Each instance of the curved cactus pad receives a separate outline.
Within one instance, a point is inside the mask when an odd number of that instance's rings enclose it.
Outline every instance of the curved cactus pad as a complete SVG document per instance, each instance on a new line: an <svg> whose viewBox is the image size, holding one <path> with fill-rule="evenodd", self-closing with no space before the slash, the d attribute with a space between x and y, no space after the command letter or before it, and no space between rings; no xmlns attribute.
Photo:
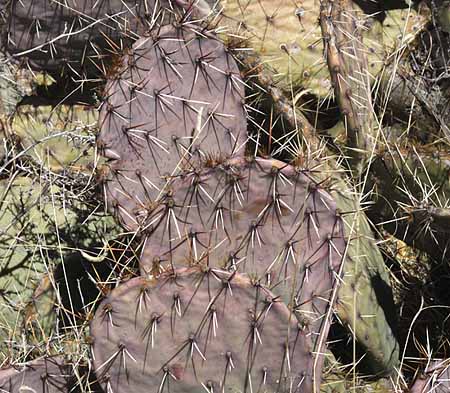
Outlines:
<svg viewBox="0 0 450 393"><path fill-rule="evenodd" d="M141 263L141 273L157 275L164 270L182 266L201 265L246 273L272 290L286 303L300 308L318 322L325 311L346 246L340 219L333 201L327 192L312 180L312 171L301 172L291 166L275 160L249 160L237 158L220 165L174 178L167 191L143 220L142 233L146 236L144 254Z"/></svg>
<svg viewBox="0 0 450 393"><path fill-rule="evenodd" d="M26 391L40 393L57 393L70 391L69 384L72 374L69 366L65 365L63 359L58 357L50 357L33 361L29 363L21 370L17 370L12 367L5 369L0 369L0 392L18 393Z"/></svg>
<svg viewBox="0 0 450 393"><path fill-rule="evenodd" d="M306 392L312 389L312 376L315 357L309 344L311 339L301 328L287 307L265 288L255 284L243 275L212 269L186 268L162 275L158 280L147 280L141 277L133 279L113 290L100 306L91 324L91 333L93 337L94 367L106 391L123 392L200 392L204 389L208 392L232 391L237 392L263 391L268 392ZM315 374L320 384L321 358Z"/></svg>
<svg viewBox="0 0 450 393"><path fill-rule="evenodd" d="M111 164L110 179L106 187L108 196L119 201L125 209L138 205L152 195L156 198L165 182L165 175L172 175L186 169L191 170L198 162L214 157L227 157L244 152L246 139L246 123L243 102L244 92L237 65L222 43L210 35L191 26L166 26L150 36L137 41L130 53L124 58L116 76L107 83L107 98L100 112L100 132L98 142L105 155L114 160Z"/></svg>
<svg viewBox="0 0 450 393"><path fill-rule="evenodd" d="M0 5L4 4L8 14L8 24L7 31L2 38L5 49L16 57L27 59L31 67L61 74L61 67L66 66L66 71L89 69L99 74L104 72L102 61L113 53L117 53L150 28L161 23L168 23L175 15L174 1L166 0L133 1L127 0L70 0L62 2L47 0L0 0Z"/></svg>

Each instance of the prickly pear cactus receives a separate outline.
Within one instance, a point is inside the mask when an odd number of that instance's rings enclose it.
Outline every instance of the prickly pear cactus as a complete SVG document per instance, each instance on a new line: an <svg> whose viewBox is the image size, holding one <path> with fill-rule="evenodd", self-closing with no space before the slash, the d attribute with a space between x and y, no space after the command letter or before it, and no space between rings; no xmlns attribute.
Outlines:
<svg viewBox="0 0 450 393"><path fill-rule="evenodd" d="M297 116L298 97L286 98L275 81L281 77L289 89L296 78L309 90L318 82L319 97L327 95L333 82L340 109L347 126L352 115L356 118L351 130L363 123L373 130L371 117L362 118L353 106L345 113L344 103L370 105L370 83L364 84L365 89L337 90L338 81L366 70L357 67L347 58L341 73L325 68L317 19L319 8L306 0L300 4L254 1L241 8L241 17L232 17L228 1L223 14L196 24L192 3L180 1L146 4L109 1L92 4L86 0L70 6L29 0L30 14L25 17L22 4L13 0L7 6L12 52L35 68L45 68L56 74L62 61L78 82L90 75L109 75L100 114L97 148L106 160L101 185L107 207L141 248L139 263L140 277L128 280L135 268L121 265L120 284L102 301L91 324L94 365L106 391L197 391L202 390L319 392L327 338L333 312L365 350L364 357L371 363L371 377L388 376L397 365L399 349L385 304L391 300L387 274L354 187L344 182L341 168L317 142L302 147L320 136L304 117ZM242 50L249 43L277 68L269 84L259 83L262 93L270 96L277 115L286 120L286 135L274 142L277 150L297 154L289 164L269 158L255 158L262 151L258 133L247 133L248 122L255 128L257 111L270 132L274 114L264 106L252 108L250 104L257 88L243 80L246 70L237 66L232 52ZM66 170L86 170L83 150L59 152L59 141L52 142L54 126L48 118L43 129L36 127L39 148L25 136L21 139L29 160L42 168L44 179L55 177L59 185ZM348 47L344 39L349 26L364 30L358 17L343 21L343 14L333 14L332 29L339 30L337 50L344 52ZM243 46L228 48L220 40L226 18L245 38ZM15 110L18 114L12 124L14 128L28 129L33 119L41 117L37 110ZM74 323L90 314L91 300L78 288L82 306L68 310ZM71 26L69 31L45 24L61 11L60 20ZM88 144L93 140L75 124L68 138L82 138ZM87 275L106 294L105 286L117 279L100 280L90 269ZM75 267L63 264L67 290ZM288 29L298 29L290 42L285 38L281 19ZM42 318L25 309L28 326ZM361 45L347 56L356 57L368 48ZM59 254L67 244L57 232ZM94 256L87 260L95 266L101 257ZM249 139L258 147L250 155ZM297 146L289 145L291 135L299 142ZM217 21L218 35L209 30ZM202 2L202 16L209 12ZM6 333L17 332L11 324ZM254 68L264 67L259 59ZM252 16L260 18L253 26ZM114 58L112 68L105 67Z"/></svg>
<svg viewBox="0 0 450 393"><path fill-rule="evenodd" d="M123 60L120 70L108 84L106 90L107 98L102 106L99 123L101 132L98 138L98 145L105 156L111 160L109 167L112 181L105 184L108 204L129 213L134 209L146 209L145 201L155 199L161 191L167 176L173 176L184 171L193 169L206 161L222 160L231 156L244 154L246 138L243 85L235 62L222 43L213 36L190 25L178 27L168 26L153 32L151 36L143 38L135 44L130 52ZM125 220L128 227L134 219L130 215ZM139 207L134 203L139 200Z"/></svg>
<svg viewBox="0 0 450 393"><path fill-rule="evenodd" d="M38 393L54 393L67 392L71 391L70 380L72 378L71 367L66 365L61 357L49 357L26 363L22 369L14 367L0 369L0 392L18 393L26 391L30 391Z"/></svg>
<svg viewBox="0 0 450 393"><path fill-rule="evenodd" d="M318 23L320 4L319 0L304 0L300 2L263 0L257 1L224 0L220 1L209 1L215 14L211 24L217 25L234 40L242 40L242 46L251 48L260 54L263 62L275 68L279 87L290 90L299 86L319 97L327 97L332 87L330 77L323 54L322 33ZM369 58L369 71L374 76L382 69L385 58L398 39L398 35L407 34L420 26L422 19L414 10L390 10L384 23L363 13L360 6L367 11L373 1L355 1L352 7L358 18L358 23L364 26L364 41ZM408 18L408 23L403 23L402 18Z"/></svg>
<svg viewBox="0 0 450 393"><path fill-rule="evenodd" d="M160 276L158 280L135 278L113 290L100 306L91 325L93 340L94 366L105 390L117 392L133 392L163 391L180 392L205 390L210 391L250 391L254 389L273 392L312 391L312 377L315 358L311 335L305 333L289 309L268 290L243 275L220 270L195 268L178 269ZM321 365L315 370L320 375Z"/></svg>
<svg viewBox="0 0 450 393"><path fill-rule="evenodd" d="M270 289L286 303L301 313L305 323L318 333L322 318L327 310L327 300L331 295L336 278L340 273L340 267L346 244L341 220L336 214L334 203L325 189L311 179L310 173L274 160L255 160L235 159L197 173L184 175L170 183L168 192L164 195L144 222L145 243L141 269L144 274L154 274L180 266L200 265L245 273Z"/></svg>
<svg viewBox="0 0 450 393"><path fill-rule="evenodd" d="M46 0L7 1L3 0L2 4L6 10L7 18L7 25L2 44L8 53L24 61L33 68L46 70L56 75L67 73L80 77L84 72L92 76L103 74L106 70L104 65L111 61L111 54L119 52L153 25L170 20L170 14L175 12L170 1L128 1L110 0L96 1L92 0L70 1L62 3Z"/></svg>
<svg viewBox="0 0 450 393"><path fill-rule="evenodd" d="M244 158L244 146L246 142L242 84L234 61L216 38L190 25L162 27L137 42L130 53L124 57L116 75L108 81L106 99L101 111L98 146L108 159L108 172L103 181L103 189L107 205L126 229L137 233L144 245L139 268L142 275L155 278L178 267L199 265L247 274L272 291L297 312L301 321L319 336L318 345L324 336L320 323L328 311L329 302L334 303L337 288L341 282L337 306L342 323L350 329L369 354L375 374L390 374L398 358L398 346L373 285L376 278L387 284L386 273L380 253L374 250L373 235L363 218L357 218L357 227L353 228L353 219L362 215L347 185L338 177L324 175L320 164L310 162L304 167L287 165L275 160ZM221 119L216 111L211 112L209 108L222 108ZM376 329L370 329L376 319Z"/></svg>
<svg viewBox="0 0 450 393"><path fill-rule="evenodd" d="M347 241L342 234L343 229L333 201L327 191L328 184L314 182L314 170L310 168L296 168L278 161L244 158L242 146L245 142L244 119L239 79L228 71L234 63L220 45L217 53L215 38L198 38L189 31L182 34L172 28L158 32L158 47L172 41L176 31L175 48L192 48L183 58L196 58L197 45L201 45L201 51L217 61L212 66L219 78L210 77L209 68L196 70L197 66L188 60L181 66L177 59L177 52L171 49L174 70L161 64L142 66L138 62L123 61L134 80L126 85L141 86L152 95L155 83L169 85L173 92L167 101L158 101L144 94L141 100L138 90L135 105L129 105L133 101L124 88L118 88L116 84L130 80L124 76L111 81L119 100L113 107L114 93L102 109L99 145L110 160L110 174L104 184L107 204L128 231L136 231L143 241L143 254L140 264L141 274L155 276L178 267L198 265L245 273L271 290L299 314L303 324L319 337L324 334L321 328L340 268ZM200 134L190 136L190 130L195 126L192 106L185 109L180 100L193 96L191 105L223 108L223 120L217 122L213 113L206 117L206 125L192 129ZM175 145L165 159L157 159L152 155L151 134L145 131L139 140L139 130L133 126L136 121L142 130L152 130L166 146ZM148 46L154 54L156 38L146 38L135 45L146 54ZM189 153L190 138L199 138L197 154ZM183 150L175 144L188 138L184 151L189 155L185 158L175 153ZM137 59L148 62L148 56L133 52ZM159 110L170 102L175 103L164 112ZM159 68L170 75L147 71ZM198 108L197 118L203 121L203 111ZM184 109L188 119L179 124ZM230 140L229 129L239 130ZM184 72L183 84L179 85L179 73ZM168 138L168 132L177 133L175 138ZM223 89L214 94L220 82ZM169 175L162 177L163 169ZM225 127L227 119L231 126Z"/></svg>
<svg viewBox="0 0 450 393"><path fill-rule="evenodd" d="M353 334L356 340L365 350L364 361L370 373L380 376L385 376L394 373L399 364L400 349L397 337L397 322L388 272L381 254L375 243L374 235L360 206L354 198L343 192L344 187L341 182L341 187L336 187L332 195L336 200L339 211L346 213L342 215L344 233L350 239L346 251L344 272L335 309L339 319Z"/></svg>

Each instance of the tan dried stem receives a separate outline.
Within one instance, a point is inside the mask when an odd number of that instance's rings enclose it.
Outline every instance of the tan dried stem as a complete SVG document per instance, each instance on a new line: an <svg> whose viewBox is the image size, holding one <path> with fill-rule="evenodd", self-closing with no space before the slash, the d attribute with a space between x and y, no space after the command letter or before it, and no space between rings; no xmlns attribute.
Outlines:
<svg viewBox="0 0 450 393"><path fill-rule="evenodd" d="M299 134L301 135L307 151L308 158L313 154L317 155L323 144L319 138L316 130L302 112L295 107L292 102L281 89L276 86L273 77L275 71L270 70L269 66L265 64L255 52L247 50L239 52L236 56L241 64L244 68L247 77L253 77L258 84L263 88L271 99L276 114L280 115L294 130L298 130Z"/></svg>
<svg viewBox="0 0 450 393"><path fill-rule="evenodd" d="M375 118L371 96L370 77L366 52L362 39L362 34L364 27L359 18L353 1L347 0L322 0L320 10L320 22L324 44L324 53L330 73L335 95L347 130L347 146L353 161L352 166L359 175L367 162L368 162L376 141Z"/></svg>

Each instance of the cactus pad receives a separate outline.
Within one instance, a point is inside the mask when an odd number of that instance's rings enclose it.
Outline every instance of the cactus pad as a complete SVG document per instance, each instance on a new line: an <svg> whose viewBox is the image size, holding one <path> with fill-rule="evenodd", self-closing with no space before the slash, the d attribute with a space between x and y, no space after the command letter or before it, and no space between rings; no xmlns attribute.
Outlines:
<svg viewBox="0 0 450 393"><path fill-rule="evenodd" d="M28 155L40 165L56 172L67 170L69 167L75 171L89 172L88 166L94 161L94 152L92 140L96 129L98 117L97 111L88 107L79 105L71 106L62 105L56 108L48 106L37 106L21 105L17 109L12 119L11 127L19 138L24 149L28 149Z"/></svg>
<svg viewBox="0 0 450 393"><path fill-rule="evenodd" d="M174 12L170 1L157 1L90 0L57 2L49 0L13 0L4 5L7 11L8 23L7 31L2 38L4 46L7 52L28 62L31 67L37 69L44 69L57 75L67 72L80 77L79 72L87 70L93 74L102 75L105 70L102 62L114 53L119 52L155 24L166 22Z"/></svg>
<svg viewBox="0 0 450 393"><path fill-rule="evenodd" d="M244 93L237 66L220 41L206 33L188 25L179 27L168 26L136 42L131 51L123 60L119 72L107 85L107 98L101 109L98 143L105 155L113 160L110 164L110 178L113 182L107 182L106 191L110 205L120 200L120 207L129 210L132 204L140 203L158 196L166 182L165 176L175 174L183 170L193 170L202 160L227 158L244 152L246 139L246 125L244 108L242 100Z"/></svg>
<svg viewBox="0 0 450 393"><path fill-rule="evenodd" d="M217 8L222 9L219 21L219 25L226 30L231 37L242 37L245 46L252 48L261 56L262 60L276 69L284 87L289 88L292 82L300 84L306 89L312 89L315 94L326 95L331 87L325 62L322 55L321 34L317 21L318 15L318 2L314 0L303 1L299 4L288 0L276 1L249 1L229 0L220 2Z"/></svg>
<svg viewBox="0 0 450 393"><path fill-rule="evenodd" d="M133 279L113 290L100 306L91 324L91 332L93 339L94 366L104 388L117 392L155 392L226 391L306 392L312 389L312 371L315 356L311 344L311 336L304 333L288 308L269 291L254 283L243 275L212 269L188 268L161 275L158 280L147 280L141 277ZM321 362L319 358L319 366L316 370L320 376Z"/></svg>
<svg viewBox="0 0 450 393"><path fill-rule="evenodd" d="M259 54L264 62L276 69L280 87L290 90L293 87L301 86L319 97L326 97L330 92L332 86L323 53L322 34L318 23L320 4L319 0L304 0L300 2L285 0L274 1L270 0L223 0L209 2L216 4L215 10L221 15L213 20L234 40L236 36L243 41L245 46L250 47ZM358 16L358 23L364 26L364 42L368 55L370 73L375 76L383 66L386 55L390 52L400 36L412 33L423 23L423 19L412 9L387 11L384 23L369 17L362 12L360 5L367 11L367 7L375 3L371 0L354 2L353 7Z"/></svg>
<svg viewBox="0 0 450 393"><path fill-rule="evenodd" d="M62 358L56 357L51 357L37 360L27 363L23 369L19 371L12 367L5 369L0 369L0 392L18 393L27 391L39 393L53 393L70 392L70 387L69 385L72 374L69 367L65 365Z"/></svg>
<svg viewBox="0 0 450 393"><path fill-rule="evenodd" d="M342 279L335 308L338 319L352 332L355 338L365 351L365 365L370 373L380 376L384 376L394 373L399 364L399 345L396 335L396 322L392 291L390 287L389 274L382 255L376 246L374 236L367 219L359 203L354 197L346 185L342 182L336 184L331 194L336 201L338 209L342 212L341 216L344 223L344 232L348 242L345 258Z"/></svg>
<svg viewBox="0 0 450 393"><path fill-rule="evenodd" d="M293 167L275 160L256 160L234 159L225 164L173 179L168 190L143 223L143 234L146 238L141 270L143 274L157 274L161 271L180 266L201 265L247 273L262 284L270 288L288 304L300 305L305 315L310 314L310 320L320 319L326 310L327 300L340 267L345 246L341 223L334 206L334 202L323 188L312 180L311 173L298 171Z"/></svg>

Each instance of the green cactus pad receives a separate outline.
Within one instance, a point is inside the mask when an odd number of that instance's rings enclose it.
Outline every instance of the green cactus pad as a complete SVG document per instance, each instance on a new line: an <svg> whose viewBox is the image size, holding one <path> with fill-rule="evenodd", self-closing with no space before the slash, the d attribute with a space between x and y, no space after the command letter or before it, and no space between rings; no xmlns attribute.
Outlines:
<svg viewBox="0 0 450 393"><path fill-rule="evenodd" d="M244 46L252 48L261 56L262 61L266 62L276 70L283 86L289 88L293 82L322 95L326 95L331 88L328 71L323 56L322 38L320 28L317 22L318 16L319 2L312 0L302 1L301 4L287 0L277 1L249 1L229 0L220 2L217 8L223 9L219 18L219 25L233 40L237 37L244 40Z"/></svg>
<svg viewBox="0 0 450 393"><path fill-rule="evenodd" d="M288 90L299 85L319 97L325 97L332 91L330 77L323 54L322 32L318 23L320 3L318 0L305 0L298 2L287 0L274 1L270 0L222 0L214 7L220 16L213 19L213 23L218 25L225 35L229 35L231 40L242 40L244 46L252 48L260 55L262 60L274 68L277 72L280 87ZM358 23L365 25L364 44L367 49L369 70L371 75L376 76L383 66L386 55L395 47L399 46L396 42L408 40L409 35L418 30L423 23L423 19L412 9L387 11L387 16L383 24L366 16L355 3L354 7L358 15Z"/></svg>
<svg viewBox="0 0 450 393"><path fill-rule="evenodd" d="M70 106L62 105L56 108L48 106L40 106L36 107L25 105L18 107L12 119L11 128L14 133L19 139L24 149L27 149L27 154L38 164L55 172L61 172L69 169L75 172L91 172L93 168L88 168L94 161L93 137L96 130L98 119L98 112L91 107L79 105Z"/></svg>
<svg viewBox="0 0 450 393"><path fill-rule="evenodd" d="M399 346L396 336L396 322L392 291L390 287L389 275L382 256L375 244L373 233L361 207L352 195L343 191L347 186L342 183L332 192L344 223L344 232L349 240L343 270L342 282L339 291L336 306L336 312L339 319L354 334L357 341L366 351L365 362L372 373L378 376L393 374L399 363Z"/></svg>
<svg viewBox="0 0 450 393"><path fill-rule="evenodd" d="M50 240L52 228L49 217L62 224L71 218L69 213L66 217L63 211L55 210L48 195L43 195L44 191L39 184L27 178L17 176L15 180L9 183L5 180L0 182L1 196L1 203L0 226L3 230L0 234L0 285L2 289L0 311L0 347L5 354L8 340L16 339L21 333L22 313L30 300L40 277L46 273L48 267L44 258L35 250L36 246L33 242L37 234ZM51 192L57 192L56 186Z"/></svg>
<svg viewBox="0 0 450 393"><path fill-rule="evenodd" d="M160 392L227 391L306 392L312 390L313 370L315 356L310 343L311 336L304 333L289 309L264 287L255 284L243 275L212 269L188 268L161 275L158 280L147 280L142 277L133 279L119 286L101 303L91 324L91 333L93 340L94 368L104 388L116 392ZM316 383L320 381L321 359L316 369Z"/></svg>
<svg viewBox="0 0 450 393"><path fill-rule="evenodd" d="M86 250L105 233L107 239L117 234L116 225L112 216L93 215L82 223L78 221L81 209L87 209L80 200L73 204L62 205L61 199L67 197L60 188L44 179L37 181L15 174L12 180L0 180L0 289L0 363L9 357L19 356L24 347L11 344L24 339L33 344L41 337L49 337L55 334L57 313L54 306L61 305L61 292L55 302L57 294L56 285L66 288L66 278L71 279L71 274L58 278L59 282L55 283L53 271L60 262L68 261L67 251L77 247ZM57 311L60 319L66 314L66 309L59 307ZM76 245L67 233L77 234ZM71 285L77 285L76 276L72 281ZM71 273L77 264L71 263Z"/></svg>

